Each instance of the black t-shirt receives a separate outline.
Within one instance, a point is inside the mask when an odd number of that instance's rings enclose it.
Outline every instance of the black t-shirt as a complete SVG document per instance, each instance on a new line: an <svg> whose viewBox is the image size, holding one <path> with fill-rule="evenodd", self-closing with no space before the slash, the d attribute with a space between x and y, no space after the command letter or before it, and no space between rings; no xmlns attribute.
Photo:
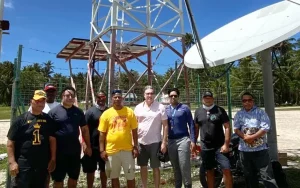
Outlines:
<svg viewBox="0 0 300 188"><path fill-rule="evenodd" d="M20 168L29 168L31 167L36 168L43 169L47 168L50 157L50 151L49 136L54 136L55 132L55 125L52 119L47 114L43 113L39 115L34 115L30 112L26 112L18 117L16 119L12 124L9 130L7 135L8 139L14 141L15 145L15 159L18 164Z"/></svg>
<svg viewBox="0 0 300 188"><path fill-rule="evenodd" d="M81 146L79 140L79 134L80 136L79 128L86 125L85 117L83 111L77 107L75 106L70 107L72 108L66 108L64 107L60 104L48 112L49 116L53 119L56 124L57 128L57 130L55 133L56 138L57 142L57 155L62 154L75 155L80 154L81 150Z"/></svg>
<svg viewBox="0 0 300 188"><path fill-rule="evenodd" d="M196 110L194 118L195 118L195 123L199 125L200 129L200 135L202 143L208 148L218 148L222 146L224 144L225 138L223 127L223 124L229 122L229 118L226 112L223 108L216 105L212 108L212 109L208 111L201 107Z"/></svg>
<svg viewBox="0 0 300 188"><path fill-rule="evenodd" d="M105 107L103 110L98 108L95 106L94 106L90 108L86 111L85 117L87 124L89 128L90 137L91 145L93 149L99 149L99 133L98 129L99 123L99 119L103 112L109 108Z"/></svg>

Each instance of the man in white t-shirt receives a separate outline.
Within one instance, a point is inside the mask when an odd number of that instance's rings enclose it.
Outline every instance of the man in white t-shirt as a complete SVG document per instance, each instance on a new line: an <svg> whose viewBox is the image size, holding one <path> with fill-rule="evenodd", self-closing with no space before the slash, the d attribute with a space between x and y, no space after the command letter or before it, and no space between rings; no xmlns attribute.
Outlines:
<svg viewBox="0 0 300 188"><path fill-rule="evenodd" d="M160 166L160 162L157 156L157 153L160 147L162 153L165 153L167 149L166 145L167 143L168 124L167 117L164 106L154 100L155 95L152 86L146 86L144 90L144 95L145 101L137 105L134 111L136 117L138 121L138 133L139 151L139 155L137 158L137 162L140 167L141 176L142 182L142 187L147 188L148 170L147 168L149 159L150 159L150 166L153 170L154 182L154 187L158 188L160 183L160 172L159 168ZM162 139L161 132L163 132L163 137Z"/></svg>
<svg viewBox="0 0 300 188"><path fill-rule="evenodd" d="M56 96L57 94L57 90L55 86L51 84L47 84L44 89L44 90L46 93L47 99L46 97L46 102L45 106L43 110L44 113L48 113L48 112L59 104L59 103L55 101ZM29 107L28 111L31 111L31 105L30 108Z"/></svg>

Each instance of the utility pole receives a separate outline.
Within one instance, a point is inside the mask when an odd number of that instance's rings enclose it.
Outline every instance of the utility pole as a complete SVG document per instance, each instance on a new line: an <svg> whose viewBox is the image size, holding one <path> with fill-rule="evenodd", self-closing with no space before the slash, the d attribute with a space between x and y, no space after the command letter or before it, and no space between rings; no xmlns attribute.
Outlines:
<svg viewBox="0 0 300 188"><path fill-rule="evenodd" d="M4 5L4 0L0 0L0 21L3 20ZM1 60L2 50L2 37L3 31L1 27L0 30L0 58Z"/></svg>

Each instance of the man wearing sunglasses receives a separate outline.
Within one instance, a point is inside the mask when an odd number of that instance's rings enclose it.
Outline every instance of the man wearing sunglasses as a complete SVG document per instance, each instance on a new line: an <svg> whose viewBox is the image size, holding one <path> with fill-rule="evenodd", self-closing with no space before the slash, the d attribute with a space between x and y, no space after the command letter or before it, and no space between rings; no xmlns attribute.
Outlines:
<svg viewBox="0 0 300 188"><path fill-rule="evenodd" d="M215 175L214 174L214 170L216 162L221 166L223 173L224 182L226 188L230 188L233 186L232 177L230 169L230 163L227 154L229 152L230 136L231 134L230 129L229 118L226 112L223 108L219 106L214 104L214 99L212 91L207 91L203 93L202 100L203 105L196 110L194 118L195 119L197 139L200 127L200 132L201 148L202 166L206 172L208 188L212 188L215 187L214 182ZM225 134L224 132L223 128L225 129Z"/></svg>
<svg viewBox="0 0 300 188"><path fill-rule="evenodd" d="M84 155L82 159L82 165L84 174L85 173L87 173L87 186L88 188L92 188L94 182L95 172L98 168L96 167L99 166L100 174L101 186L102 188L106 188L107 184L107 178L105 172L105 161L100 157L99 146L99 133L98 128L99 124L99 120L104 111L108 109L109 108L105 105L106 103L106 95L104 91L100 91L96 96L96 102L93 107L89 108L85 114L86 121L89 128L91 146L92 148L92 155L90 158L88 155ZM85 148L87 144L83 143L83 148Z"/></svg>
<svg viewBox="0 0 300 188"><path fill-rule="evenodd" d="M112 183L112 188L120 188L119 175L120 177L121 168L123 168L124 174L127 181L127 188L135 188L135 159L138 155L138 145L137 126L138 128L136 117L132 109L123 105L123 99L121 90L113 90L112 93L112 107L106 110L101 116L98 130L100 131L100 154L102 159L106 161L106 171L107 177L111 179Z"/></svg>
<svg viewBox="0 0 300 188"><path fill-rule="evenodd" d="M170 100L170 105L166 106L166 111L168 119L168 147L169 157L173 168L175 181L175 188L181 188L183 183L185 188L192 188L191 171L191 166L190 162L191 152L194 152L196 144L195 128L193 118L190 110L188 106L179 102L179 97L180 93L177 88L174 88L170 90L169 89L168 93Z"/></svg>
<svg viewBox="0 0 300 188"><path fill-rule="evenodd" d="M248 92L246 92L241 96L243 108L237 112L234 118L234 129L235 133L239 135L240 139L239 150L241 151L240 154L241 161L243 165L244 174L246 181L247 188L254 188L259 187L259 183L257 173L259 173L265 187L269 187L273 188L277 187L277 185L273 175L272 168L270 164L270 160L268 150L266 134L270 129L270 121L268 115L261 109L255 106L254 102L254 98L252 94Z"/></svg>

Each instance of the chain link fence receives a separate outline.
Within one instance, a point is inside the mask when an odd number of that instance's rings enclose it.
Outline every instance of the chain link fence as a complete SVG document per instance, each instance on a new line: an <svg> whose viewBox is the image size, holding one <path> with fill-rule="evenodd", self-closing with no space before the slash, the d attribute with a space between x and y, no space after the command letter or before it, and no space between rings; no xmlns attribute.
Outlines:
<svg viewBox="0 0 300 188"><path fill-rule="evenodd" d="M213 92L216 104L225 108L230 104L227 97L227 87L210 88L190 87L189 90L189 96L186 95L186 87L178 87L180 94L180 101L184 103L190 102L190 106L192 110L197 108L201 103L201 97L202 93L208 90ZM231 92L231 108L240 108L242 104L241 101L241 96L245 91L249 91L251 93L255 96L255 102L257 106L264 107L263 88L260 86L256 87L252 87L250 90L249 88L235 87L230 88ZM137 86L133 88L125 98L125 94L129 91L130 86L129 84L125 86L120 85L115 87L123 91L124 100L124 104L128 106L133 107L144 100L144 86ZM32 97L34 89L44 89L44 84L29 84L20 89L21 102L23 102L24 106L28 106ZM76 84L77 94L77 99L79 107L83 109L85 108L86 104L85 105L86 86L85 84ZM61 99L60 94L63 88L69 85L69 83L52 82L57 88L58 93L57 96L57 100L59 103ZM173 88L173 86L170 86L162 91L161 95L157 97L157 101L167 103L168 98L167 95L169 89ZM99 84L94 84L94 89L95 93L99 92L100 90L107 91L107 87L104 85L101 89ZM161 88L152 84L157 94L161 89ZM89 93L89 106L91 106L92 98ZM199 85L204 85L204 83L200 83Z"/></svg>

